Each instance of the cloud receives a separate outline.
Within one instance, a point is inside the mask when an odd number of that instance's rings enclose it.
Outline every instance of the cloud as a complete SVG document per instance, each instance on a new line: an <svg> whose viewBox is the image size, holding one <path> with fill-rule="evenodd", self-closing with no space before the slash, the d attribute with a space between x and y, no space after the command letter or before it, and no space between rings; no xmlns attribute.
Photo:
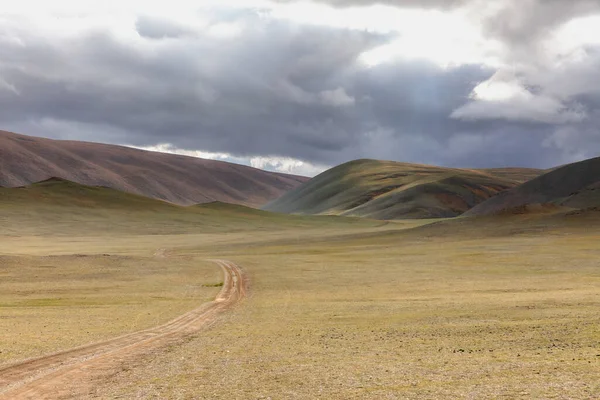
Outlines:
<svg viewBox="0 0 600 400"><path fill-rule="evenodd" d="M224 42L198 32L193 36L182 36L165 41L133 35L117 36L111 31L92 29L49 45L46 31L33 29L25 24L14 24L11 32L25 42L26 46L11 45L0 47L2 79L23 93L16 100L13 94L0 97L0 117L6 127L33 127L27 132L66 137L65 131L44 129L50 121L72 122L74 126L98 127L80 131L75 137L90 140L107 140L101 133L108 124L113 132L123 132L121 138L109 137L113 141L143 146L165 142L172 143L178 147L245 155L277 154L307 158L320 158L312 154L316 143L324 153L337 150L344 146L343 140L357 132L348 130L356 117L348 114L346 110L354 101L349 89L340 86L345 73L352 74L357 56L379 43L379 36L362 32L332 30L327 28L297 26L253 16L253 23L240 40ZM131 30L136 29L136 20L132 20Z"/></svg>
<svg viewBox="0 0 600 400"><path fill-rule="evenodd" d="M561 103L555 99L546 97L535 96L524 90L522 94L514 98L512 102L487 100L471 102L453 111L450 117L469 121L487 119L504 119L514 121L540 122L553 124L558 123L577 122L585 119L585 114L580 105L576 104L572 107Z"/></svg>
<svg viewBox="0 0 600 400"><path fill-rule="evenodd" d="M472 1L470 13L481 17L477 10L482 11L482 29L484 35L501 43L503 63L498 66L495 74L475 87L467 103L452 112L450 117L465 120L502 119L516 121L562 124L583 121L586 117L587 107L578 100L580 96L599 92L597 81L600 63L595 46L600 45L600 40L589 40L600 35L600 2L589 0L578 0L567 2L555 0L507 0L495 9L483 12L480 4Z"/></svg>
<svg viewBox="0 0 600 400"><path fill-rule="evenodd" d="M291 174L306 176L314 176L332 167L331 165L316 164L312 164L308 162L287 157L259 156L261 157L253 157L249 160L252 167Z"/></svg>
<svg viewBox="0 0 600 400"><path fill-rule="evenodd" d="M575 18L600 12L600 3L595 0L503 0L499 8L485 19L483 26L487 35L510 45L516 56L528 58L532 58L531 50L536 49L543 52L544 50L538 46L553 33L554 29ZM474 2L477 11L478 4Z"/></svg>
<svg viewBox="0 0 600 400"><path fill-rule="evenodd" d="M339 87L339 88L332 90L325 90L320 92L319 96L321 101L324 105L328 105L336 107L354 105L355 103L355 99L347 94L344 88Z"/></svg>
<svg viewBox="0 0 600 400"><path fill-rule="evenodd" d="M139 35L146 38L157 39L179 38L193 34L193 29L188 28L177 23L156 17L148 16L140 16L135 23L135 28Z"/></svg>
<svg viewBox="0 0 600 400"><path fill-rule="evenodd" d="M407 8L420 8L449 9L459 7L472 0L390 0L381 0L377 1L369 0L317 0L318 3L322 3L338 7L353 7L370 6L374 4L383 4L396 7ZM292 3L295 1L285 0L278 0L277 3Z"/></svg>
<svg viewBox="0 0 600 400"><path fill-rule="evenodd" d="M536 93L528 88L524 83L514 76L501 71L496 73L489 79L475 87L470 96L472 101L460 107L452 112L451 118L469 120L492 119L503 119L515 121L530 121L554 124L559 123L578 122L583 120L587 117L582 105L578 103L569 104L561 99L566 96L553 96L546 93Z"/></svg>
<svg viewBox="0 0 600 400"><path fill-rule="evenodd" d="M3 129L57 138L110 142L238 162L274 170L311 175L333 164L364 157L469 167L513 165L549 167L562 160L586 156L600 150L597 139L600 81L600 40L594 41L598 26L592 2L578 2L572 11L557 0L522 2L495 2L475 1L388 2L375 8L356 8L368 2L331 1L319 7L335 6L335 22L319 17L310 3L259 2L204 6L181 2L147 8L111 5L107 12L85 7L72 12L9 15L0 13L0 122ZM303 9L301 16L295 19L290 11Z"/></svg>
<svg viewBox="0 0 600 400"><path fill-rule="evenodd" d="M197 150L192 150L180 149L168 143L161 143L153 146L134 146L130 145L126 146L144 150L165 153L182 155L207 159L217 160L251 166L255 168L296 175L312 177L330 168L330 165L315 165L308 162L288 157L269 156L239 157L226 153L216 153Z"/></svg>

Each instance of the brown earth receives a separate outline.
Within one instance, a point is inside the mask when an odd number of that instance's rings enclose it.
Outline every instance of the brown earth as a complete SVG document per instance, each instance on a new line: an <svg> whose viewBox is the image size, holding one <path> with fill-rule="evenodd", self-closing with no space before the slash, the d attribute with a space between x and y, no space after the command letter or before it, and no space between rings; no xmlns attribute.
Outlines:
<svg viewBox="0 0 600 400"><path fill-rule="evenodd" d="M63 141L40 138L0 131L0 187L18 187L56 177L91 186L104 186L127 192L163 200L182 205L219 201L254 206L265 204L308 180L308 178L265 171L251 167L213 160L177 155L151 152L120 146L77 141Z"/></svg>
<svg viewBox="0 0 600 400"><path fill-rule="evenodd" d="M600 157L565 165L551 170L537 177L503 192L477 205L465 213L466 216L478 216L510 213L514 210L522 209L539 204L550 204L577 209L585 209L600 206Z"/></svg>
<svg viewBox="0 0 600 400"><path fill-rule="evenodd" d="M362 217L385 220L401 219L455 217L484 201L529 179L542 173L542 170L522 168L499 168L482 170L450 168L408 163L364 159L352 161L335 167L317 176L264 206L263 209L276 212L298 214L327 214Z"/></svg>
<svg viewBox="0 0 600 400"><path fill-rule="evenodd" d="M232 307L245 297L248 286L248 279L243 270L233 263L223 260L214 260L224 271L223 287L213 302L206 304L163 325L123 336L103 342L91 344L0 368L0 400L78 398L91 390L96 380L112 375L127 368L127 363L161 348L179 343L186 338L213 323L218 316Z"/></svg>
<svg viewBox="0 0 600 400"><path fill-rule="evenodd" d="M539 176L546 171L533 168L509 167L504 168L489 168L485 169L475 170L473 171L479 171L495 176L507 179L511 179L520 182L525 182L529 180L533 179Z"/></svg>

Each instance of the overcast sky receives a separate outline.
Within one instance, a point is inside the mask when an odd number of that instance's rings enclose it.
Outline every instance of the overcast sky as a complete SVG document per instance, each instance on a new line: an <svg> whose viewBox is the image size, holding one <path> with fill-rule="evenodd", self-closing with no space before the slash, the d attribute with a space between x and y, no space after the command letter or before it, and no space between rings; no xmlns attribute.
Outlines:
<svg viewBox="0 0 600 400"><path fill-rule="evenodd" d="M180 0L156 1L21 0L2 5L0 12L0 129L50 138L96 141L233 161L273 170L313 175L330 166L356 158L373 158L461 167L527 166L546 167L600 155L600 0L418 0L372 2L367 0L277 1L255 0L207 1Z"/></svg>

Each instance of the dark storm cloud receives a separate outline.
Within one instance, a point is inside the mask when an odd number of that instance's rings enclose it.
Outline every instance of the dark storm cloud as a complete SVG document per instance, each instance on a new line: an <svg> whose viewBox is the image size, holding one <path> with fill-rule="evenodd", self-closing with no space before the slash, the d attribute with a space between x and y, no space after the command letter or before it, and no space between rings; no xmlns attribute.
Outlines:
<svg viewBox="0 0 600 400"><path fill-rule="evenodd" d="M0 120L2 128L52 137L148 146L167 142L179 148L228 153L239 156L264 155L285 156L330 165L356 158L366 157L471 167L514 165L546 167L580 158L600 149L594 125L600 123L594 96L577 98L588 107L589 119L577 123L558 125L493 119L466 121L449 118L453 111L465 104L474 86L495 74L493 70L475 65L445 68L423 61L400 60L368 69L356 60L362 53L388 41L390 37L360 31L304 26L246 14L228 17L228 22L244 23L243 34L232 38L216 38L207 31L196 31L170 20L140 16L126 39L101 28L69 39L53 39L21 22L0 29ZM593 62L585 70L597 71Z"/></svg>
<svg viewBox="0 0 600 400"><path fill-rule="evenodd" d="M339 151L355 132L356 115L346 109L355 101L341 88L343 71L351 75L357 55L382 42L380 37L358 32L302 27L279 23L256 24L244 37L231 40L218 40L208 37L187 38L150 48L148 43L125 44L110 34L101 32L92 33L56 47L28 32L19 32L28 45L0 45L1 75L16 91L3 90L0 94L0 117L5 126L24 127L33 120L36 134L49 120L53 128L69 121L87 125L86 132L79 132L78 138L103 141L102 132L107 125L124 136L110 139L142 146L168 141L179 147L245 154L284 154L291 151L297 156L312 158L312 151ZM41 132L61 137L61 132Z"/></svg>

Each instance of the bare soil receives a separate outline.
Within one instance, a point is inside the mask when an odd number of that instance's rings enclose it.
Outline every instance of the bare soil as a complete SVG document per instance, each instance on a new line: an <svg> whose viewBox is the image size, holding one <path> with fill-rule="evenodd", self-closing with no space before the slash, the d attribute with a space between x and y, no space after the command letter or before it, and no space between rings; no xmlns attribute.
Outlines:
<svg viewBox="0 0 600 400"><path fill-rule="evenodd" d="M63 141L40 138L0 131L0 186L7 187L23 186L56 177L91 186L103 186L127 192L167 201L181 205L187 205L217 201L254 206L265 204L308 180L308 178L260 170L252 167L213 160L170 154L151 152L120 146L77 141Z"/></svg>

